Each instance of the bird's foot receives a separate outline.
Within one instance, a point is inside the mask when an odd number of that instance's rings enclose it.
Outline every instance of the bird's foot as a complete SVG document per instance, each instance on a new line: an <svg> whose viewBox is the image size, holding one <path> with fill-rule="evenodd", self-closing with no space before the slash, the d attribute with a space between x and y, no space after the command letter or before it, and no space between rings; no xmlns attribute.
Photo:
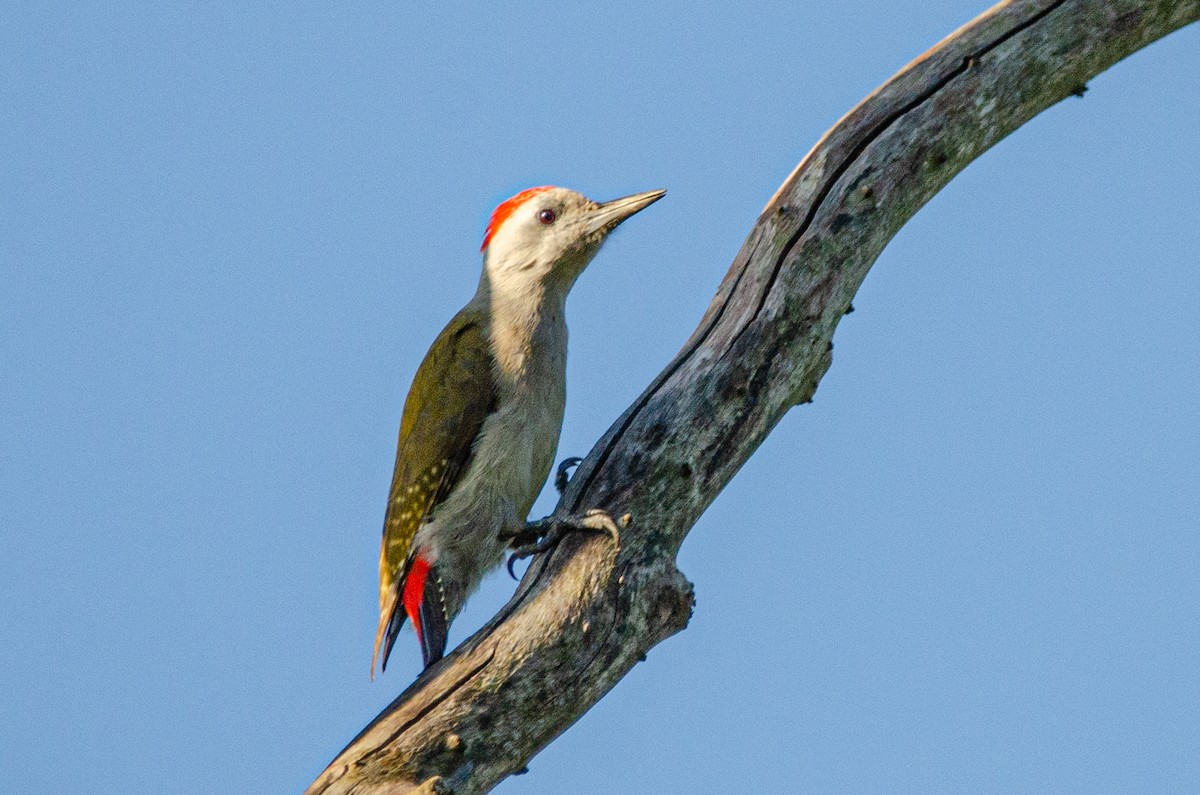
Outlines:
<svg viewBox="0 0 1200 795"><path fill-rule="evenodd" d="M619 550L620 542L620 531L617 524L607 512L600 509L589 509L582 516L562 518L553 516L533 522L527 523L523 529L511 537L510 545L513 551L508 560L507 567L510 576L517 580L514 570L516 561L548 551L559 543L570 532L602 533L608 535Z"/></svg>
<svg viewBox="0 0 1200 795"><path fill-rule="evenodd" d="M498 539L508 542L511 549L516 550L532 546L547 535L551 522L549 517L541 520L527 523L519 529L510 529L501 531ZM554 487L561 496L566 489L570 479L569 470L579 465L583 459L579 457L570 457L565 459L558 465L554 479Z"/></svg>
<svg viewBox="0 0 1200 795"><path fill-rule="evenodd" d="M558 465L554 481L554 485L560 496L565 492L570 479L568 470L576 467L582 462L582 458L578 457L570 457L565 459Z"/></svg>

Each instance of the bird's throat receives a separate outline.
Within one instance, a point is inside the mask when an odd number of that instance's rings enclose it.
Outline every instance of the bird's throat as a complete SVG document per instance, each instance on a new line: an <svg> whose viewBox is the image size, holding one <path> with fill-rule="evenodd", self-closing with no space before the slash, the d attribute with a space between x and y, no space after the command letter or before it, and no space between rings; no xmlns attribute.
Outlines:
<svg viewBox="0 0 1200 795"><path fill-rule="evenodd" d="M514 296L494 292L489 297L489 334L499 378L510 386L516 386L527 380L534 371L544 372L546 368L561 369L565 367L566 343L567 332L564 319L565 295L558 295L554 289L544 288Z"/></svg>

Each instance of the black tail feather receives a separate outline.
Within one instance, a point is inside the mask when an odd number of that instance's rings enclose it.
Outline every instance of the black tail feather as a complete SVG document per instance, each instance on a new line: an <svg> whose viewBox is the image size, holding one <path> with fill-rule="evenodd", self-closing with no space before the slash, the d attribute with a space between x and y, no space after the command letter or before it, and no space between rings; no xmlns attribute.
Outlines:
<svg viewBox="0 0 1200 795"><path fill-rule="evenodd" d="M381 672L385 672L388 660L394 644L402 627L406 619L406 615L402 605L397 604L390 617L388 623L382 653Z"/></svg>
<svg viewBox="0 0 1200 795"><path fill-rule="evenodd" d="M419 635L421 643L424 666L428 667L443 657L446 647L449 621L441 579L435 567L430 569L429 574L419 607L420 629Z"/></svg>

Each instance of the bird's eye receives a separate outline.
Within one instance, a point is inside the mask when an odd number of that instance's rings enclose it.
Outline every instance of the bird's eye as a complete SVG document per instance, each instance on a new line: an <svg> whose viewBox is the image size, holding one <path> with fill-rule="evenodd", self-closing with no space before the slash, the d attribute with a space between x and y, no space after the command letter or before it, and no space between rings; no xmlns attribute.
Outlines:
<svg viewBox="0 0 1200 795"><path fill-rule="evenodd" d="M537 216L540 223L548 226L553 224L557 217L556 213L553 209L545 208L540 210Z"/></svg>

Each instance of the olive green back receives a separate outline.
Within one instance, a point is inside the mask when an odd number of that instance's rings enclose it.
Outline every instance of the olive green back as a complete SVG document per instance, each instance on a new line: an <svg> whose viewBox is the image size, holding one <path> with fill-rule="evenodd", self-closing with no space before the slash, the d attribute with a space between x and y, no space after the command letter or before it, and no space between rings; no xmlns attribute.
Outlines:
<svg viewBox="0 0 1200 795"><path fill-rule="evenodd" d="M404 406L399 435L396 462L384 526L381 558L381 586L385 592L406 562L415 533L441 501L446 498L470 462L475 440L487 415L495 410L496 396L491 350L478 313L465 309L459 312L438 336L419 367Z"/></svg>

